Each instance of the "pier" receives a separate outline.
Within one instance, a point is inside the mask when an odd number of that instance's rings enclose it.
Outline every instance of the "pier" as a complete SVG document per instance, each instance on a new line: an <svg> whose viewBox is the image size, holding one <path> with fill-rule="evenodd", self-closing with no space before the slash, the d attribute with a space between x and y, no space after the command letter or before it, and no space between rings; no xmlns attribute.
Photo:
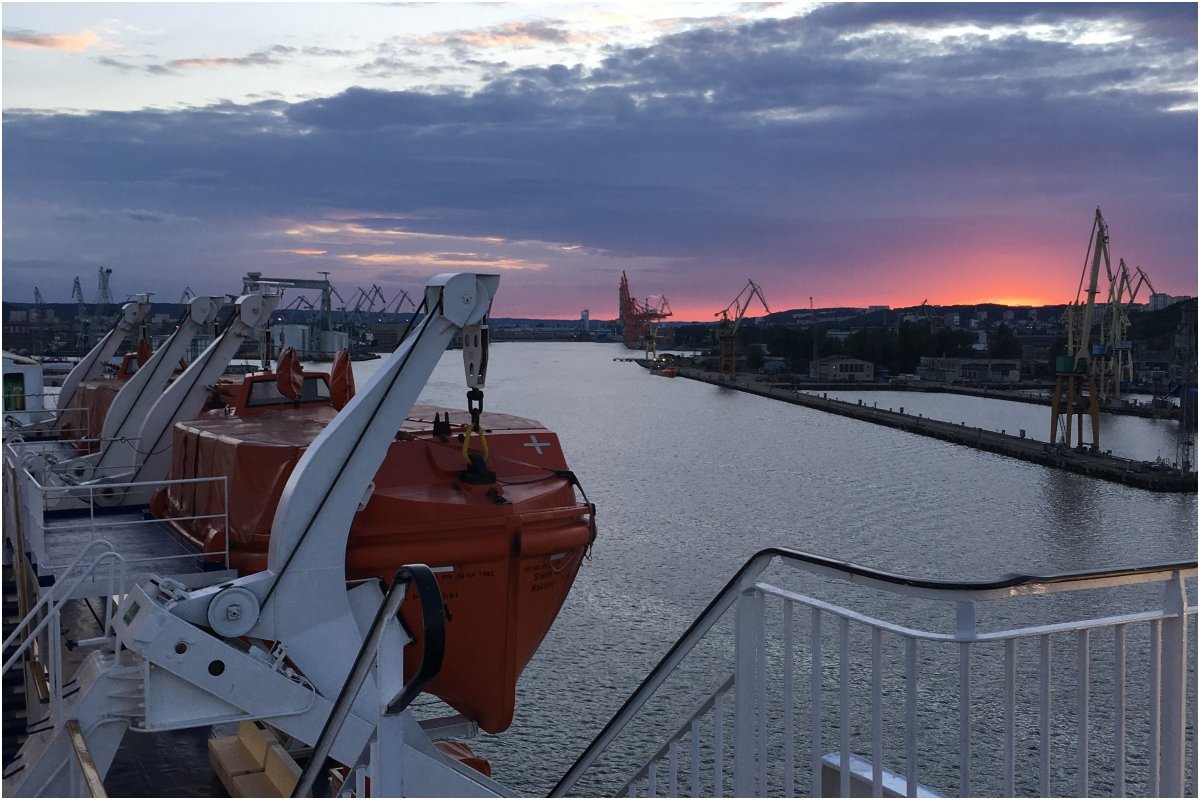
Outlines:
<svg viewBox="0 0 1200 800"><path fill-rule="evenodd" d="M1072 449L1002 432L945 422L911 414L823 397L776 385L761 384L749 376L728 377L692 368L680 367L678 376L873 423L1046 466L1154 491L1184 493L1197 491L1197 474L1181 472L1169 466L1127 459L1089 450ZM856 385L838 385L839 390L862 388Z"/></svg>

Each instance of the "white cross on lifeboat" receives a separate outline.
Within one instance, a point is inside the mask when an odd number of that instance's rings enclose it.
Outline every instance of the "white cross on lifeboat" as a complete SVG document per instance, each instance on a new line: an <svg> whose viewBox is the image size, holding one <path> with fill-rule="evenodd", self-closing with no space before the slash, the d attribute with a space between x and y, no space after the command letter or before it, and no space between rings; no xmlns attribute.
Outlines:
<svg viewBox="0 0 1200 800"><path fill-rule="evenodd" d="M539 442L535 434L530 434L530 442L524 443L523 447L530 447L534 448L539 456L542 455L542 448L551 446L550 442Z"/></svg>

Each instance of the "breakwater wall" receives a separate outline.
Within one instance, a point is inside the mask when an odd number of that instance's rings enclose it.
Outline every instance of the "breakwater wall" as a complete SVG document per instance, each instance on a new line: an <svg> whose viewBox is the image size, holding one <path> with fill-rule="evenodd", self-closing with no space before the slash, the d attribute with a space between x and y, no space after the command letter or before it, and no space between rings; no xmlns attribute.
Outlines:
<svg viewBox="0 0 1200 800"><path fill-rule="evenodd" d="M1104 454L1065 448L1011 434L940 421L892 410L836 400L777 386L761 384L750 376L729 377L690 368L680 368L678 376L881 425L1055 468L1158 492L1197 492L1197 474Z"/></svg>

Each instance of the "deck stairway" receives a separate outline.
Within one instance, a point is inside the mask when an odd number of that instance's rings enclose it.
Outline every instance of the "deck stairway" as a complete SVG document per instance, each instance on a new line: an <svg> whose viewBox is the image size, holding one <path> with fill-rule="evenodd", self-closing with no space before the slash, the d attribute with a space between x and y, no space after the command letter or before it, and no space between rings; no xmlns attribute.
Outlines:
<svg viewBox="0 0 1200 800"><path fill-rule="evenodd" d="M3 708L3 737L2 764L5 769L16 755L17 750L25 740L28 714L25 688L24 669L4 673L0 695L0 702ZM4 565L3 570L3 635L6 640L15 631L20 620L17 586L12 565ZM7 661L15 652L17 645L13 644L4 648L3 659Z"/></svg>

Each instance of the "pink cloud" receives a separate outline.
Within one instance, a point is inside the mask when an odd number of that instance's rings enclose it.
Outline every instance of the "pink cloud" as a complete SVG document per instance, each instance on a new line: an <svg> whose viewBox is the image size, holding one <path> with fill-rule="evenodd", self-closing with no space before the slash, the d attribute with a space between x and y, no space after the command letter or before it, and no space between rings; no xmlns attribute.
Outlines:
<svg viewBox="0 0 1200 800"><path fill-rule="evenodd" d="M100 43L100 38L94 33L90 31L85 31L75 34L47 34L24 31L3 31L3 46L21 49L46 49L64 52L81 52Z"/></svg>

